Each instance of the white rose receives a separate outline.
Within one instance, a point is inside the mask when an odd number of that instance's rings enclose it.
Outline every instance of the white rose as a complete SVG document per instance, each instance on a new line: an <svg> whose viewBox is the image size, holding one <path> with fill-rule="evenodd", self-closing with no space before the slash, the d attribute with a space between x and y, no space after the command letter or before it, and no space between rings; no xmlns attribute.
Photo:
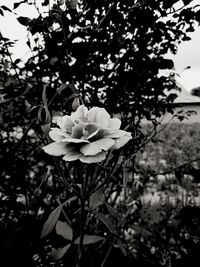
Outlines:
<svg viewBox="0 0 200 267"><path fill-rule="evenodd" d="M52 128L49 135L54 142L44 147L43 148L45 152L51 155L58 156L64 155L63 158L66 161L70 161L79 160L85 163L94 163L103 161L106 157L106 152L111 149L118 149L125 145L131 138L131 133L123 130L120 130L121 122L118 118L111 118L107 111L103 108L94 107L89 110L83 105L80 105L76 111L71 114L71 116L66 115L59 118L57 122L58 128Z"/></svg>

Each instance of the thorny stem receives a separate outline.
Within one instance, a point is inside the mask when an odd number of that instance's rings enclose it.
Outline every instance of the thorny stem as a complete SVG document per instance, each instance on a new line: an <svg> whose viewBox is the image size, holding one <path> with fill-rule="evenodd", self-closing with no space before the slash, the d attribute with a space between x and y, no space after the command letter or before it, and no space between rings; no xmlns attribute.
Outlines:
<svg viewBox="0 0 200 267"><path fill-rule="evenodd" d="M59 164L58 159L54 156L53 155L54 162L56 166L57 170L61 180L64 184L66 188L67 189L69 190L71 188L73 192L74 192L76 196L79 196L79 194L76 190L76 189L71 186L68 182Z"/></svg>
<svg viewBox="0 0 200 267"><path fill-rule="evenodd" d="M81 218L80 233L80 238L79 247L78 258L77 267L80 266L80 262L82 257L83 251L83 243L84 239L85 225L85 199L83 195L81 198Z"/></svg>
<svg viewBox="0 0 200 267"><path fill-rule="evenodd" d="M122 172L123 178L123 182L124 196L124 205L126 205L127 195L127 184L128 180L127 177L126 164L124 164L123 169L123 174Z"/></svg>
<svg viewBox="0 0 200 267"><path fill-rule="evenodd" d="M81 165L81 170L80 174L81 182L81 190L80 199L81 203L80 216L80 233L79 248L76 261L75 263L77 267L81 266L81 261L83 253L83 245L85 230L85 221L86 217L85 210L85 202L86 194L87 182L88 180L83 178L87 178L85 177L84 176L84 172L83 165Z"/></svg>
<svg viewBox="0 0 200 267"><path fill-rule="evenodd" d="M110 180L113 176L118 167L119 162L121 154L121 150L118 156L118 160L116 160L114 167L113 166L112 170L108 176L108 178L104 179L104 181L100 184L98 185L93 189L87 193L87 196L89 196L100 189L100 188L110 181Z"/></svg>
<svg viewBox="0 0 200 267"><path fill-rule="evenodd" d="M76 196L79 196L79 193L75 190L77 189L73 188L67 180L61 168L58 160L57 157L53 156L54 162L56 166L59 176L59 177L65 186L68 191L71 189L69 188L71 188L73 192L74 192ZM48 142L52 142L51 141L50 137L46 134L46 139L47 137Z"/></svg>

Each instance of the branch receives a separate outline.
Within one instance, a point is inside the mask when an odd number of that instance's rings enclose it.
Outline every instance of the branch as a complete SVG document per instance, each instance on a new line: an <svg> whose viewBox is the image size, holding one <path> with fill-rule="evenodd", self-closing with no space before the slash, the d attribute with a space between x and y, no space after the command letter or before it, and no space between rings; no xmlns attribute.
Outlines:
<svg viewBox="0 0 200 267"><path fill-rule="evenodd" d="M114 2L109 9L106 14L102 19L99 24L96 28L96 30L99 30L103 24L104 22L107 18L117 3L118 0L115 0Z"/></svg>
<svg viewBox="0 0 200 267"><path fill-rule="evenodd" d="M159 130L156 130L157 125L156 127L155 125L149 134L150 135L146 138L144 140L138 147L136 151L132 154L130 158L128 158L125 162L129 161L134 158L137 153L148 143L157 135L166 128L169 124L176 116L176 114L174 114L169 120L169 121L162 126ZM160 121L160 123L164 120L164 116Z"/></svg>
<svg viewBox="0 0 200 267"><path fill-rule="evenodd" d="M171 14L173 14L183 9L191 3L187 3L189 4L184 5L181 7L175 10L176 9L172 9L174 10L167 13L166 14L165 16L161 15L159 15L161 16L157 18L160 19L161 17L165 17Z"/></svg>
<svg viewBox="0 0 200 267"><path fill-rule="evenodd" d="M171 168L163 172L159 172L159 173L152 174L152 176L163 175L165 175L173 172L176 171L176 170L181 168L192 162L194 162L200 160L200 154L199 156L186 161L183 163L173 168Z"/></svg>
<svg viewBox="0 0 200 267"><path fill-rule="evenodd" d="M11 64L14 70L18 81L22 89L24 87L21 80L19 76L19 74L16 69L14 63L10 52L7 44L5 40L4 43L4 44L6 48L6 50L10 59Z"/></svg>

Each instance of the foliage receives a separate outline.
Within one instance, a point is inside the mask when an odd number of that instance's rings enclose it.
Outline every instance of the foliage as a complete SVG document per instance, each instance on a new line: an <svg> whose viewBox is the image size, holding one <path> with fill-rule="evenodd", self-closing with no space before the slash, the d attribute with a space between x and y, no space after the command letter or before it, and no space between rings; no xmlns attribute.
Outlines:
<svg viewBox="0 0 200 267"><path fill-rule="evenodd" d="M1 154L0 208L1 260L10 267L13 263L26 266L61 266L65 264L72 266L76 260L83 266L108 266L116 260L116 263L128 261L127 266L137 260L136 264L144 259L157 266L162 266L164 260L182 250L175 247L170 255L166 250L167 237L162 238L158 233L166 233L168 222L173 216L167 205L159 209L165 213L155 218L155 207L149 209L148 205L142 202L142 197L148 184L149 173L147 169L139 177L135 169L134 158L149 138L140 130L140 120L144 117L150 119L156 128L155 118L167 111L172 111L170 97L164 92L176 87L173 74L168 77L158 75L160 69L173 69L173 62L165 57L167 52L177 53L177 43L189 40L188 33L194 31L195 22L200 23L198 6L193 8L188 5L191 1L130 1L93 1L85 0L57 1L52 5L46 0L42 2L42 7L38 7L34 1L24 1L14 3L13 10L1 5L0 16L6 16L7 12L17 13L20 6L24 4L35 5L38 11L38 17L33 19L23 16L18 17L18 22L28 30L27 42L32 54L28 60L15 59L9 50L15 43L0 34L0 63L1 113L0 121L2 149ZM95 106L104 107L112 114L118 114L122 120L122 128L132 132L133 140L120 151L113 151L104 163L87 166L75 162L61 163L60 159L45 155L41 148L50 141L48 134L51 120L58 114L68 114L84 103L89 107ZM150 212L152 218L159 220L150 220L146 211ZM175 9L177 3L181 4L180 9ZM132 228L130 238L127 236Z"/></svg>
<svg viewBox="0 0 200 267"><path fill-rule="evenodd" d="M193 166L195 161L195 167L198 168L200 167L199 157L200 157L200 137L199 123L172 123L164 127L165 129L161 131L145 146L144 150L137 154L137 160L138 164L142 167L142 165L147 163L150 165L144 167L156 173L164 172L170 170L179 166L183 167L186 162L186 169ZM143 132L148 136L150 131L152 130L152 126L148 125L143 125ZM163 128L163 125L159 127Z"/></svg>
<svg viewBox="0 0 200 267"><path fill-rule="evenodd" d="M191 91L191 94L196 96L200 96L200 87L195 87L197 88L193 88Z"/></svg>
<svg viewBox="0 0 200 267"><path fill-rule="evenodd" d="M181 266L187 262L193 265L195 262L199 262L198 254L199 244L199 227L197 226L199 222L199 179L200 175L199 168L199 124L193 124L173 123L167 126L161 126L165 128L155 136L155 138L144 147L140 154L138 152L135 160L135 179L140 187L142 198L142 203L138 217L134 214L134 219L127 230L126 234L136 258L142 257L146 263L150 262L156 266ZM144 125L142 130L146 133L153 128L149 125Z"/></svg>

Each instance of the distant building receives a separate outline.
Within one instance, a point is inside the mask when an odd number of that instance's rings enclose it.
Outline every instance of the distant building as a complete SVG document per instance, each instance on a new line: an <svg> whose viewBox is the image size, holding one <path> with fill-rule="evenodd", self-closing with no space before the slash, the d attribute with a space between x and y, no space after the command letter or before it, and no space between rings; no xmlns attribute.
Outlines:
<svg viewBox="0 0 200 267"><path fill-rule="evenodd" d="M176 106L175 111L176 112L183 109L184 113L191 113L191 114L188 118L183 120L184 123L191 123L200 122L200 97L196 96L193 95L189 92L183 87L181 85L181 90L178 94L178 97L175 99L174 104Z"/></svg>
<svg viewBox="0 0 200 267"><path fill-rule="evenodd" d="M178 113L182 110L183 111L182 115L187 117L180 121L177 117L173 118L172 122L194 123L200 123L200 97L192 95L191 93L187 91L184 87L179 85L180 89L180 91L178 91L174 92L178 95L176 99L174 101L173 106L175 107L174 111L174 115L177 114L181 115L181 113ZM163 120L164 123L169 121L172 118L173 114L167 113L168 114L164 115ZM190 116L187 116L187 114L189 115L190 113Z"/></svg>

